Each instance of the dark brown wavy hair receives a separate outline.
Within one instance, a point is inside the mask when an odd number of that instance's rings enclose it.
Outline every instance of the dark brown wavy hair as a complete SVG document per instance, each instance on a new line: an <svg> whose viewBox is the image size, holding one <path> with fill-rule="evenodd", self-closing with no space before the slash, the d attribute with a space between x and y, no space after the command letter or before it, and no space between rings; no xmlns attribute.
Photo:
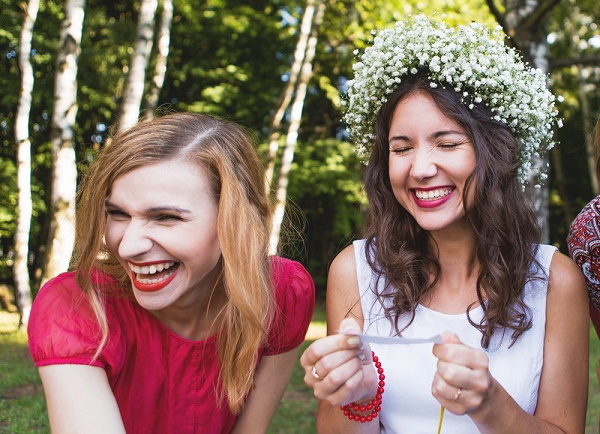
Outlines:
<svg viewBox="0 0 600 434"><path fill-rule="evenodd" d="M535 213L517 181L520 147L507 125L493 119L493 113L481 103L469 108L470 101L453 90L439 85L433 89L425 71L403 79L379 111L376 122L376 138L365 174L365 187L369 202L368 220L365 232L367 257L370 266L384 284L381 292L375 289L379 302L391 298L392 302L385 310L385 314L400 335L399 316L409 313L410 320L404 329L414 320L416 307L423 297L438 281L441 271L434 245L429 235L399 203L393 193L389 176L389 131L393 112L398 103L415 92L424 92L431 96L442 113L465 129L475 149L477 166L467 180L463 196L466 218L476 236L476 259L480 266L476 287L478 301L484 311L484 317L480 323L475 323L468 314L475 304L467 307L467 316L470 323L482 333L482 347L488 348L492 336L497 329L512 329L512 343L531 327L531 314L522 299L524 285L532 278L532 266L540 267L535 259L540 233ZM471 204L466 206L469 196Z"/></svg>

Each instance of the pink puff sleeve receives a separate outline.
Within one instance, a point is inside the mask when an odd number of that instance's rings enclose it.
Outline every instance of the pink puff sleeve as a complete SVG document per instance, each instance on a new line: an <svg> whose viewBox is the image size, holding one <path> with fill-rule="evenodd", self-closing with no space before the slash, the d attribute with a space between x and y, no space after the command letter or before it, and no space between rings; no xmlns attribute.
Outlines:
<svg viewBox="0 0 600 434"><path fill-rule="evenodd" d="M92 361L98 347L101 335L97 321L84 293L77 286L73 273L63 273L46 283L37 295L34 301L28 325L28 333L30 353L37 367L48 365L61 364L89 364L101 367L106 367L102 357Z"/></svg>
<svg viewBox="0 0 600 434"><path fill-rule="evenodd" d="M304 267L298 262L278 257L273 257L272 264L273 281L275 285L277 306L278 310L271 328L269 340L264 355L272 355L284 353L297 347L303 342L314 311L315 301L315 289L313 279Z"/></svg>

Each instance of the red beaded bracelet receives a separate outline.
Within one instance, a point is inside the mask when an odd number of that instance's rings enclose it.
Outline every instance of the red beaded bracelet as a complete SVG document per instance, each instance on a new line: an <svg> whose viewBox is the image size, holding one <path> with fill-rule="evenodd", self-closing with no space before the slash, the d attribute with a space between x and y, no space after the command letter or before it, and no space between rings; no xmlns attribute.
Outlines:
<svg viewBox="0 0 600 434"><path fill-rule="evenodd" d="M360 405L353 402L344 406L340 407L346 417L352 420L363 423L365 422L369 422L376 418L381 410L382 396L384 392L385 380L384 370L378 358L372 350L372 359L377 371L379 380L377 392L375 398L369 403L365 405ZM362 415L357 412L363 413Z"/></svg>

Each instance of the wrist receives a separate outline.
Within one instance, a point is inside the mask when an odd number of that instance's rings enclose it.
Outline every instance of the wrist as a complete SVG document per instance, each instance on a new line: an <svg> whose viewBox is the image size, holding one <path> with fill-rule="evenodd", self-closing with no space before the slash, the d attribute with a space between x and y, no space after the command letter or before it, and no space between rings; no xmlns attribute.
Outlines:
<svg viewBox="0 0 600 434"><path fill-rule="evenodd" d="M385 379L384 370L377 356L372 351L372 358L377 374L377 379L374 397L370 399L365 398L340 407L346 417L347 417L351 420L358 421L362 423L371 421L377 418L380 411L385 384Z"/></svg>

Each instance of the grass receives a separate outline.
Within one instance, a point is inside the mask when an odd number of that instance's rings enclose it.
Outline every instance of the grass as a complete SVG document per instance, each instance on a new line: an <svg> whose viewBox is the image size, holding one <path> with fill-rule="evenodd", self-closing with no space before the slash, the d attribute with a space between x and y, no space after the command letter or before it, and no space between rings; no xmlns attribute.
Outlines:
<svg viewBox="0 0 600 434"><path fill-rule="evenodd" d="M0 310L0 434L16 434L49 433L47 415L42 387L39 378L28 351L26 333L22 330L16 331L17 316ZM303 372L298 361L289 385L271 426L268 434L281 434L286 433L303 434L314 433L314 423L317 405L311 391L303 382ZM595 370L600 358L600 341L592 329L590 335L590 382L586 434L597 434L600 415L600 387ZM301 352L316 338L324 334L325 326L325 317L323 308L319 307L312 322L307 339L301 347Z"/></svg>

